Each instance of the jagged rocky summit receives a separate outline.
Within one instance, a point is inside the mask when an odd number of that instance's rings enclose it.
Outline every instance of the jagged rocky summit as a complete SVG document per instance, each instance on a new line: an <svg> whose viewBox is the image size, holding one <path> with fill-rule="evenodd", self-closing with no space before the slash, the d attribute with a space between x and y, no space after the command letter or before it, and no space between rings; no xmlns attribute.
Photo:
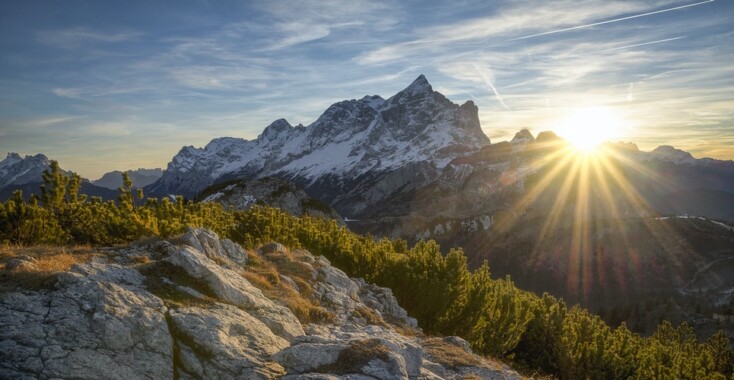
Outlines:
<svg viewBox="0 0 734 380"><path fill-rule="evenodd" d="M174 157L160 180L146 188L148 194L181 194L191 197L213 183L235 178L255 178L273 176L291 180L311 194L320 194L319 199L328 203L341 212L356 213L400 189L414 188L436 178L441 170L454 159L476 151L490 142L481 129L478 117L478 109L471 100L461 105L455 104L433 89L422 74L407 88L386 100L378 96L366 96L361 99L344 101L331 105L312 125L292 127L285 119L277 120L268 126L257 139L251 141L229 137L214 139L204 148L185 147Z"/></svg>
<svg viewBox="0 0 734 380"><path fill-rule="evenodd" d="M19 154L11 152L7 154L6 158L0 162L0 202L4 201L12 196L14 192L20 190L26 200L32 194L40 195L40 185L43 184L43 172L50 169L51 160L45 154L27 155L22 158ZM117 191L104 188L95 185L84 179L83 179L80 192L92 196L98 196L104 199L116 199ZM60 168L60 172L64 175L68 175L71 173Z"/></svg>
<svg viewBox="0 0 734 380"><path fill-rule="evenodd" d="M261 247L258 252L249 252L207 230L193 229L181 237L148 245L105 250L59 274L52 281L3 292L0 298L0 378L155 379L175 378L324 379L457 379L469 376L491 379L519 378L517 373L473 354L467 343L458 337L426 338L416 327L416 322L398 305L390 290L350 278L323 258L301 250L291 251L276 242ZM19 256L7 262L4 276L14 275L27 281L36 268L34 257Z"/></svg>
<svg viewBox="0 0 734 380"><path fill-rule="evenodd" d="M7 154L6 158L0 162L0 189L12 185L24 185L24 184L41 182L43 171L49 169L50 160L43 154L38 154L34 156L28 156L22 157L18 154L13 152Z"/></svg>

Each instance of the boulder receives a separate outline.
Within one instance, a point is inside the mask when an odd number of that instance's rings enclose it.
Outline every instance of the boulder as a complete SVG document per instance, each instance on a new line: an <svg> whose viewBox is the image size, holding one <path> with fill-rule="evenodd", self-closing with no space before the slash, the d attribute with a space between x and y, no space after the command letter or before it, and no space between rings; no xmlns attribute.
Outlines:
<svg viewBox="0 0 734 380"><path fill-rule="evenodd" d="M262 246L258 251L261 255L264 255L272 253L276 253L287 252L288 250L285 246L279 243L272 242Z"/></svg>
<svg viewBox="0 0 734 380"><path fill-rule="evenodd" d="M232 305L216 304L209 308L189 307L171 311L172 333L180 347L182 370L194 377L203 378L231 378L242 377L250 379L267 379L284 375L284 369L270 360L269 356L288 346L288 342L272 333L267 326L244 311Z"/></svg>
<svg viewBox="0 0 734 380"><path fill-rule="evenodd" d="M217 234L209 230L198 228L188 228L186 233L180 237L181 242L203 253L210 259L217 260L228 259L239 265L246 265L247 259L247 253L238 245L228 239L219 239Z"/></svg>
<svg viewBox="0 0 734 380"><path fill-rule="evenodd" d="M51 292L15 293L4 294L0 300L0 358L0 378L19 378L30 377L95 379L106 378L143 379L172 377L173 343L164 314L165 309L162 301L141 288L115 283L116 279L136 279L135 271L108 264L109 272L101 267L87 268L92 278L76 273L67 272L60 275L56 290Z"/></svg>
<svg viewBox="0 0 734 380"><path fill-rule="evenodd" d="M288 340L304 334L302 326L294 314L286 307L276 304L264 296L262 292L238 273L222 267L197 250L191 247L184 246L166 258L166 261L181 268L194 278L204 281L217 298L225 302L245 308L251 314L263 322L276 334Z"/></svg>
<svg viewBox="0 0 734 380"><path fill-rule="evenodd" d="M34 261L26 260L19 258L13 258L8 261L5 265L5 270L29 271L34 271L38 269Z"/></svg>
<svg viewBox="0 0 734 380"><path fill-rule="evenodd" d="M325 342L306 342L293 345L273 355L273 359L285 367L289 373L299 373L311 372L317 369L334 364L337 360L340 354L348 345L342 342L327 341Z"/></svg>

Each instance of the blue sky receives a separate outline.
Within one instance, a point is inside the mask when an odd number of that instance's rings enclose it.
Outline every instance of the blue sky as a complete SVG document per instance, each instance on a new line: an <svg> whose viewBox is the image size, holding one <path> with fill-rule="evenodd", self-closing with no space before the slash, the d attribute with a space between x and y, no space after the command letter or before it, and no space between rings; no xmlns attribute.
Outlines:
<svg viewBox="0 0 734 380"><path fill-rule="evenodd" d="M645 151L665 143L691 151L694 155L734 160L734 0L692 1L666 0L652 1L454 1L450 2L310 1L7 1L0 2L0 152L43 153L90 179L110 170L165 166L183 145L203 146L213 137L232 136L253 139L273 120L283 117L293 124L311 124L331 103L375 93L387 98L406 86L421 73L426 75L435 88L458 104L471 98L479 106L483 130L494 142L508 139L523 127L535 132L552 129L577 107L601 106L611 110L625 123L618 139L635 142Z"/></svg>

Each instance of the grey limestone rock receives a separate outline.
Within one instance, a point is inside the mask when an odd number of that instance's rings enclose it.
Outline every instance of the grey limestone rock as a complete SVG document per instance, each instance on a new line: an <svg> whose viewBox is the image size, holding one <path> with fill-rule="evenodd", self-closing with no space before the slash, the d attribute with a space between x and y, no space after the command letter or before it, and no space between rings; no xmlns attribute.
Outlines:
<svg viewBox="0 0 734 380"><path fill-rule="evenodd" d="M14 258L10 260L5 264L5 269L8 270L32 271L38 268L33 261L28 260L24 260L20 258Z"/></svg>
<svg viewBox="0 0 734 380"><path fill-rule="evenodd" d="M239 265L245 265L247 261L247 254L240 246L228 239L220 239L216 233L205 229L197 228L189 228L185 234L181 238L183 243L194 248L198 251L203 253L208 257L215 260L220 259L228 259Z"/></svg>
<svg viewBox="0 0 734 380"><path fill-rule="evenodd" d="M301 324L292 312L285 307L277 304L264 296L261 291L248 282L245 278L233 271L220 266L192 247L184 247L169 256L165 260L183 269L191 276L207 283L212 292L221 300L245 308L254 316L262 321L278 335L288 339L304 334Z"/></svg>
<svg viewBox="0 0 734 380"><path fill-rule="evenodd" d="M10 293L0 298L0 356L0 378L40 377L51 378L77 378L84 379L115 378L136 379L172 377L172 341L164 315L164 306L160 300L141 288L133 288L113 282L118 279L136 277L131 270L129 274L122 268L111 266L109 273L98 267L90 279L79 273L68 273L60 278L54 292Z"/></svg>
<svg viewBox="0 0 734 380"><path fill-rule="evenodd" d="M181 342L184 370L194 377L211 378L227 378L235 375L250 379L265 379L281 376L285 373L281 367L270 361L269 356L288 346L288 341L277 336L264 324L244 311L232 305L218 304L206 309L197 307L184 308L170 311L174 337Z"/></svg>
<svg viewBox="0 0 734 380"><path fill-rule="evenodd" d="M179 240L180 246L161 242L149 247L136 247L106 250L86 263L74 265L69 271L59 273L53 288L7 292L0 295L0 378L151 379L236 379L263 379L282 378L294 380L371 379L459 379L466 376L485 378L519 378L514 371L482 364L471 367L450 368L434 361L423 347L421 338L401 335L388 323L374 320L375 316L404 327L417 325L398 304L390 290L350 278L322 256L315 257L306 251L298 250L288 253L288 257L313 269L309 282L313 302L337 316L332 320L302 325L283 300L269 298L240 274L246 261L242 248L204 229L191 229ZM149 257L153 262L137 263L133 260L115 260L123 251ZM286 247L274 242L260 249L265 260L271 253L288 252ZM468 343L459 337L447 337L442 340L471 354ZM281 281L297 291L301 283L281 274ZM372 314L371 319L358 316L361 312ZM19 257L18 261L32 264L32 260ZM487 363L478 357L476 363Z"/></svg>

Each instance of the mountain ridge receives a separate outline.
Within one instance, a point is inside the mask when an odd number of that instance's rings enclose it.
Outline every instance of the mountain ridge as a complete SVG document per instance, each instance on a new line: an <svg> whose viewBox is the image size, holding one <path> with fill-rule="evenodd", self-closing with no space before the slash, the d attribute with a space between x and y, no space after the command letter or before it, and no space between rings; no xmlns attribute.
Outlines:
<svg viewBox="0 0 734 380"><path fill-rule="evenodd" d="M406 88L386 100L376 95L333 103L318 119L308 126L292 126L284 119L278 119L266 127L257 139L218 138L213 140L203 148L184 147L172 160L161 179L146 188L146 193L155 194L181 193L188 196L217 181L240 178L251 178L274 175L291 180L309 192L332 188L340 191L328 191L320 198L349 213L363 209L364 205L352 208L347 205L350 201L359 203L358 196L341 197L346 189L365 188L381 182L386 193L396 192L395 177L405 178L406 174L416 172L424 176L423 182L436 177L441 169L454 159L472 152L490 143L479 124L478 108L470 101L458 106L433 89L422 74ZM367 197L382 198L385 194L372 194Z"/></svg>

